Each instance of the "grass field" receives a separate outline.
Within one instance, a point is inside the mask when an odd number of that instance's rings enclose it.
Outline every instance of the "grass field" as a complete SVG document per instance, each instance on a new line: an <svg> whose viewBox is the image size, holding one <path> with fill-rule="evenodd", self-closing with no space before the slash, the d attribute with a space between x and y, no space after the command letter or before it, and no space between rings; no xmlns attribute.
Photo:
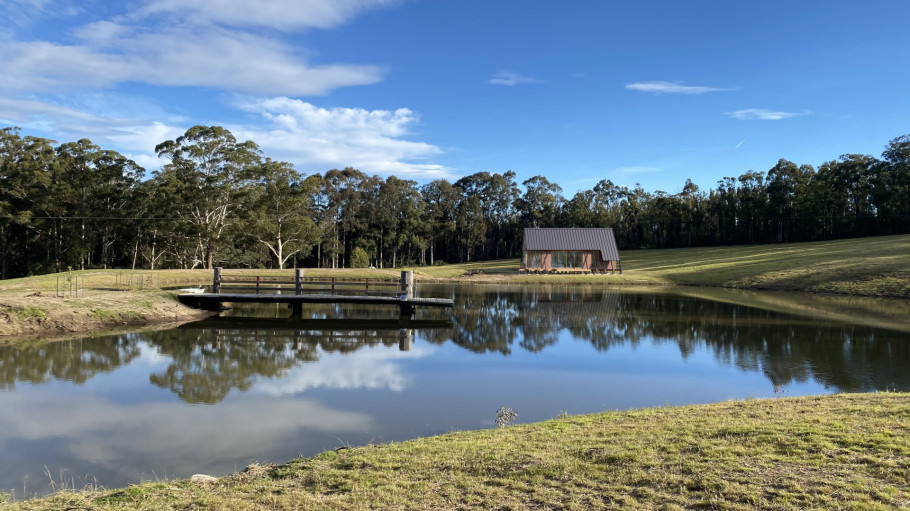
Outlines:
<svg viewBox="0 0 910 511"><path fill-rule="evenodd" d="M209 482L157 481L117 490L62 492L50 498L8 504L10 510L205 509L581 509L783 509L906 509L910 504L910 395L885 393L737 401L695 406L667 407L559 418L535 424L451 434L399 443L338 450L279 466L250 466L246 471Z"/></svg>
<svg viewBox="0 0 910 511"><path fill-rule="evenodd" d="M845 294L850 295L910 298L910 235L810 243L651 250L620 251L624 275L584 276L518 275L519 259L417 268L418 272L429 277L457 278L474 273L473 280L513 278L520 282L598 282L621 285L669 285L725 287L729 288Z"/></svg>

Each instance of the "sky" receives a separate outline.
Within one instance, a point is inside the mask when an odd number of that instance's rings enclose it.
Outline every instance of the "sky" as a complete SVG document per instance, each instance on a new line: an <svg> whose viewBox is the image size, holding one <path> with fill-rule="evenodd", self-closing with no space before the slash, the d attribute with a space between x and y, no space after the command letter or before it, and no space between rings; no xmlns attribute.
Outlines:
<svg viewBox="0 0 910 511"><path fill-rule="evenodd" d="M394 175L424 183L439 177L453 181L471 173L515 171L518 183L539 174L561 185L567 198L607 178L617 184L677 194L689 178L706 191L724 177L771 169L779 158L816 166L848 153L880 155L890 139L910 133L910 2L899 0L703 1L381 0L1 0L0 5L0 126L21 126L22 134L46 137L62 143L87 137L102 148L118 150L153 172L166 162L155 156L154 147L198 124L225 126L240 140L253 140L269 158L288 161L306 175L351 166L370 174Z"/></svg>

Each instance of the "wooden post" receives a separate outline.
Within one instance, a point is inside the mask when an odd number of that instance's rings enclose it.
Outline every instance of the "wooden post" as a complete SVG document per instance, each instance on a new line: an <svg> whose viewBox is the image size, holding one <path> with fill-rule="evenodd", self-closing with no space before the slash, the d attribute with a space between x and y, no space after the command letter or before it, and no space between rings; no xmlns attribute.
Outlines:
<svg viewBox="0 0 910 511"><path fill-rule="evenodd" d="M400 281L400 296L401 300L400 309L400 319L405 320L414 318L415 313L415 306L408 301L414 297L414 283L413 272L409 271L402 271Z"/></svg>
<svg viewBox="0 0 910 511"><path fill-rule="evenodd" d="M414 297L414 276L412 271L401 271L400 288L400 294L407 299L410 299Z"/></svg>
<svg viewBox="0 0 910 511"><path fill-rule="evenodd" d="M303 268L295 268L295 294L298 295L302 294Z"/></svg>
<svg viewBox="0 0 910 511"><path fill-rule="evenodd" d="M216 294L220 293L222 276L222 267L215 267L214 272L213 287L212 292Z"/></svg>

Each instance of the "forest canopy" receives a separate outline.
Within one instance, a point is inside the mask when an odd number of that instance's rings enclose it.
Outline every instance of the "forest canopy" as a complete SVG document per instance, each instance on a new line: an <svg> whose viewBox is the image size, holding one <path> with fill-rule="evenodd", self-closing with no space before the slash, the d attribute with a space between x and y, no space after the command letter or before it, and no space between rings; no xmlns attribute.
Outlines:
<svg viewBox="0 0 910 511"><path fill-rule="evenodd" d="M384 179L349 167L306 176L286 162L271 160L254 141L238 141L227 129L217 126L194 126L180 137L162 142L154 149L165 164L149 176L143 168L117 152L99 147L87 139L63 143L21 134L17 127L0 129L0 278L91 268L326 267L421 265L514 257L520 253L523 227L614 227L619 249L690 247L712 245L795 242L910 232L910 134L891 140L880 157L849 153L815 167L781 159L771 168L724 178L706 191L688 179L677 194L617 185L606 179L567 198L558 184L539 174L518 184L515 172L477 172L452 182L441 178L424 184L391 176Z"/></svg>

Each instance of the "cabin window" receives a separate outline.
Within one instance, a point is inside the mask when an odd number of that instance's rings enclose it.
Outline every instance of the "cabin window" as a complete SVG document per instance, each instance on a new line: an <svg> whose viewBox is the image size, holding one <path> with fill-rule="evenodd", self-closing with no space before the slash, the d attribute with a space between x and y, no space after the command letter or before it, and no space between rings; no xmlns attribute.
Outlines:
<svg viewBox="0 0 910 511"><path fill-rule="evenodd" d="M554 251L551 255L551 267L556 268L584 268L584 251Z"/></svg>
<svg viewBox="0 0 910 511"><path fill-rule="evenodd" d="M525 251L525 268L543 268L543 259L544 251Z"/></svg>

